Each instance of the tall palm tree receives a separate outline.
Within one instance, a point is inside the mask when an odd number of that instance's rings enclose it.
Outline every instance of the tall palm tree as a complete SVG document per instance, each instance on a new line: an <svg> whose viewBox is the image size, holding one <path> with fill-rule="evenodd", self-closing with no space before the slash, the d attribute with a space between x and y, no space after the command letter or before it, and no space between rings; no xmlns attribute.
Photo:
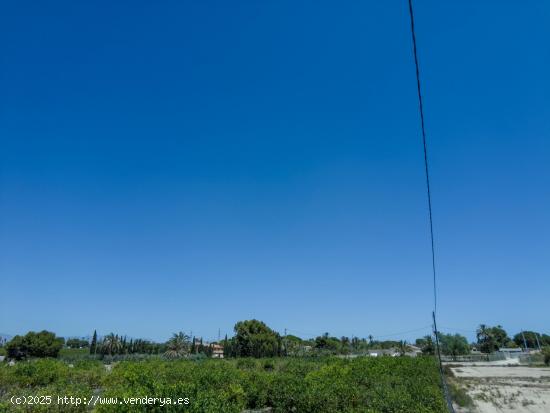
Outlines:
<svg viewBox="0 0 550 413"><path fill-rule="evenodd" d="M190 337L182 332L174 333L172 337L168 340L165 355L168 358L180 358L185 356L189 353L190 341Z"/></svg>
<svg viewBox="0 0 550 413"><path fill-rule="evenodd" d="M489 327L484 324L480 324L476 332L476 335L480 351L485 353L489 353L499 348L496 342L495 337L493 332L493 328Z"/></svg>
<svg viewBox="0 0 550 413"><path fill-rule="evenodd" d="M104 354L113 355L119 353L122 348L122 344L118 336L113 333L111 333L104 338L102 344L102 351Z"/></svg>
<svg viewBox="0 0 550 413"><path fill-rule="evenodd" d="M488 335L488 330L487 325L483 324L480 324L476 332L476 334L478 341L483 341L483 339L487 338L489 334Z"/></svg>

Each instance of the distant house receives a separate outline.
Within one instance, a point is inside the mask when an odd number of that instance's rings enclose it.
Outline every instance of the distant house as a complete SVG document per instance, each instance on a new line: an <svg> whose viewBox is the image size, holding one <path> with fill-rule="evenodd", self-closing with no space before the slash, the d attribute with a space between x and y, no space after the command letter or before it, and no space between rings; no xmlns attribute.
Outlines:
<svg viewBox="0 0 550 413"><path fill-rule="evenodd" d="M400 355L398 351L393 348L389 348L391 349L369 349L369 353L367 354L371 357L375 357L386 356L396 357Z"/></svg>
<svg viewBox="0 0 550 413"><path fill-rule="evenodd" d="M211 344L212 352L212 358L224 358L224 349L222 345L218 344Z"/></svg>
<svg viewBox="0 0 550 413"><path fill-rule="evenodd" d="M211 343L212 342L205 341L201 338L195 338L193 344L198 353L199 348L202 344L203 351L211 350L211 358L224 358L224 346L215 342Z"/></svg>
<svg viewBox="0 0 550 413"><path fill-rule="evenodd" d="M404 353L399 349L394 347L387 349L369 349L367 355L371 357L378 357L382 356L397 357L403 355L410 357L416 357L422 354L422 350L418 347L413 345L406 345L406 350Z"/></svg>
<svg viewBox="0 0 550 413"><path fill-rule="evenodd" d="M405 354L406 356L413 357L417 357L417 356L422 354L422 350L418 347L413 345L407 345L407 350Z"/></svg>

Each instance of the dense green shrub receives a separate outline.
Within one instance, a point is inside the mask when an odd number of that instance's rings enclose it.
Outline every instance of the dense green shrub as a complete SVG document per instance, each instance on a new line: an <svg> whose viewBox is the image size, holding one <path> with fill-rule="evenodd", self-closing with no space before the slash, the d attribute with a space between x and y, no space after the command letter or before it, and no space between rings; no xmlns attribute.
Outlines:
<svg viewBox="0 0 550 413"><path fill-rule="evenodd" d="M63 395L69 394L87 397L94 395L106 398L151 397L190 398L187 406L135 405L97 405L94 412L205 412L240 413L244 410L271 407L274 413L298 412L311 413L412 413L445 413L445 405L440 386L437 365L432 358L424 357L415 359L404 357L394 357L345 359L328 357L319 359L281 358L270 359L194 360L176 360L150 359L142 361L125 361L115 364L109 374L99 361L81 360L71 364L52 359L42 359L19 362L14 366L0 365L0 411L36 411L40 412L85 411L82 407L51 405L29 410L17 409L7 403L10 395L40 394Z"/></svg>
<svg viewBox="0 0 550 413"><path fill-rule="evenodd" d="M267 326L264 322L254 319L237 322L234 327L235 337L229 341L226 338L224 347L227 355L235 357L253 357L257 358L268 357L281 356L283 352L282 338L279 334Z"/></svg>
<svg viewBox="0 0 550 413"><path fill-rule="evenodd" d="M550 346L548 346L543 348L542 353L544 358L544 362L548 367L550 364Z"/></svg>
<svg viewBox="0 0 550 413"><path fill-rule="evenodd" d="M36 359L28 361L21 361L12 366L5 364L0 364L0 412L86 412L86 406L64 405L57 404L57 396L91 397L95 390L100 387L105 373L105 369L102 363L95 361L77 361L74 366L55 359ZM53 396L51 404L13 405L9 401L12 396L23 397L34 396L38 397L45 396Z"/></svg>
<svg viewBox="0 0 550 413"><path fill-rule="evenodd" d="M83 360L100 360L102 356L98 355L90 355L88 349L84 348L82 349L62 348L59 353L57 359L70 363L72 363Z"/></svg>
<svg viewBox="0 0 550 413"><path fill-rule="evenodd" d="M306 361L298 359L268 359L262 360L244 359L225 361L208 360L200 362L180 361L149 361L141 363L119 363L105 382L105 395L111 397L152 395L175 398L188 396L190 403L186 410L193 412L241 411L245 408L273 407L274 412L286 412L290 411L320 413L353 412L424 413L445 412L445 405L439 384L437 366L431 358L361 358L350 360L329 358L315 361ZM103 406L97 411L137 411L113 406ZM180 411L177 407L150 408L146 411Z"/></svg>
<svg viewBox="0 0 550 413"><path fill-rule="evenodd" d="M18 360L30 357L56 357L63 346L64 340L63 338L58 338L53 332L44 331L38 332L30 332L23 336L18 335L12 338L6 345L6 350L9 357Z"/></svg>
<svg viewBox="0 0 550 413"><path fill-rule="evenodd" d="M68 348L75 349L81 349L88 348L90 344L88 340L84 339L74 338L72 338L67 340L65 344Z"/></svg>

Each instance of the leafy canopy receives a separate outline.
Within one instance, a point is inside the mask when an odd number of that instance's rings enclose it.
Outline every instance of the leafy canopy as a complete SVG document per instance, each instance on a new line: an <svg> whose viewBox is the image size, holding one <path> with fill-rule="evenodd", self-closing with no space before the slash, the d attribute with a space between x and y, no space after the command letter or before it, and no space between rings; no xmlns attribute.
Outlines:
<svg viewBox="0 0 550 413"><path fill-rule="evenodd" d="M40 332L29 332L23 336L16 335L6 346L8 357L20 360L29 357L57 357L64 343L64 338L56 337L55 333L44 330Z"/></svg>

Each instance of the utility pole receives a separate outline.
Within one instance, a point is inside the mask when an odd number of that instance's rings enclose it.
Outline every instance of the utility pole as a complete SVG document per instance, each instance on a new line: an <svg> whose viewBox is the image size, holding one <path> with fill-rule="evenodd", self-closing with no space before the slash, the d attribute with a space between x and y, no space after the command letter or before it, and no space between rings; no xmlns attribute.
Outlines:
<svg viewBox="0 0 550 413"><path fill-rule="evenodd" d="M526 339L523 331L522 329L521 333L523 340L525 348L525 351L529 351L528 350Z"/></svg>
<svg viewBox="0 0 550 413"><path fill-rule="evenodd" d="M433 318L433 330L435 338L435 344L437 357L439 364L440 375L445 397L447 404L449 412L455 413L455 411L450 397L449 392L444 373L441 357L439 341L439 333L437 329L436 319L434 310L432 314Z"/></svg>
<svg viewBox="0 0 550 413"><path fill-rule="evenodd" d="M535 333L535 337L537 342L537 345L540 352L541 348L541 347L539 339L539 333Z"/></svg>
<svg viewBox="0 0 550 413"><path fill-rule="evenodd" d="M220 333L220 328L218 328L218 344L220 340L220 335L221 331Z"/></svg>

